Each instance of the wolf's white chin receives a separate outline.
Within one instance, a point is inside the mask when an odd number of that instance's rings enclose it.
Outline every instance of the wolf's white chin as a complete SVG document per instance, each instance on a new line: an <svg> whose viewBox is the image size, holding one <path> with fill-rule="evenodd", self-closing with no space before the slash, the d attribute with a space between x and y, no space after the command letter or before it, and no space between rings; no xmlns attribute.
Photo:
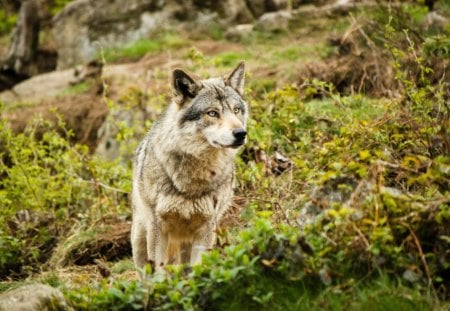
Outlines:
<svg viewBox="0 0 450 311"><path fill-rule="evenodd" d="M228 148L231 149L236 149L242 146L245 143L239 144L221 144L216 141L212 141L214 142L210 142L210 145L215 148L219 148L224 149Z"/></svg>

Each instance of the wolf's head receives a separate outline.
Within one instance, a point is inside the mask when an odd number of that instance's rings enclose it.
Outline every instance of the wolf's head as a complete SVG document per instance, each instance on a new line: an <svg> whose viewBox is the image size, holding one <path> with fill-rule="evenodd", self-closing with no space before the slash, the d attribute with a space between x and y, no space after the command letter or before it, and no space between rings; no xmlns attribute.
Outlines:
<svg viewBox="0 0 450 311"><path fill-rule="evenodd" d="M248 114L248 109L243 97L245 72L244 65L242 61L226 78L215 78L197 81L182 70L176 69L173 73L174 101L178 108L178 125L183 132L204 140L211 146L217 148L236 148L244 144L246 140L246 121Z"/></svg>

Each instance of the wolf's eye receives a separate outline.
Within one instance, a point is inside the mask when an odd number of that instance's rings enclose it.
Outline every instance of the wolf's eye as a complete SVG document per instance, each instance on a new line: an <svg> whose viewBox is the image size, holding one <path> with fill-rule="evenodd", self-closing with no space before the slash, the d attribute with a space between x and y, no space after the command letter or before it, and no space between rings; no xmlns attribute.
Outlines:
<svg viewBox="0 0 450 311"><path fill-rule="evenodd" d="M233 111L234 111L235 114L237 114L242 110L238 107L235 107Z"/></svg>
<svg viewBox="0 0 450 311"><path fill-rule="evenodd" d="M215 111L209 111L207 112L208 116L213 117L218 117L218 113Z"/></svg>

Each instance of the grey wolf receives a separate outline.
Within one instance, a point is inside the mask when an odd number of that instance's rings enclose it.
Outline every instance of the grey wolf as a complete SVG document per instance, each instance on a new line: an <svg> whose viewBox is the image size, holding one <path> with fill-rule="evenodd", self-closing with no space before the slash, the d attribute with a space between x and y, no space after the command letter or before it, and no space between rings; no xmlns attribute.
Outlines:
<svg viewBox="0 0 450 311"><path fill-rule="evenodd" d="M202 80L195 79L185 72L179 69L174 70L172 79L173 87L173 99L166 111L152 127L137 149L134 161L132 199L133 216L131 235L133 258L136 267L141 268L148 262L153 262L157 270L168 264L188 263L192 265L200 263L202 254L214 246L216 238L216 229L221 218L230 206L233 193L234 171L234 159L238 148L246 142L246 122L248 115L248 107L243 98L245 73L244 62L241 62L227 77Z"/></svg>

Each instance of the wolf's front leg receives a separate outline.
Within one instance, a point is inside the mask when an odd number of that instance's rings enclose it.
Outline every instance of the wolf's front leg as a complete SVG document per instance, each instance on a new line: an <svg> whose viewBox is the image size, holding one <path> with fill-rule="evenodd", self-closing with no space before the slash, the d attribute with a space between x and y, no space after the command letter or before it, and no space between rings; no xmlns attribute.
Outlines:
<svg viewBox="0 0 450 311"><path fill-rule="evenodd" d="M190 263L191 265L195 265L201 263L201 258L202 254L209 250L213 248L216 238L216 225L213 223L208 223L204 226L199 230L198 230L194 237L192 244Z"/></svg>
<svg viewBox="0 0 450 311"><path fill-rule="evenodd" d="M155 240L155 270L157 271L161 271L166 264L168 264L168 233L158 228L157 235L156 233Z"/></svg>
<svg viewBox="0 0 450 311"><path fill-rule="evenodd" d="M132 250L133 260L135 264L138 268L142 269L147 261L148 256L147 253L147 243L145 226L141 223L134 220L132 224L131 232L131 236Z"/></svg>

